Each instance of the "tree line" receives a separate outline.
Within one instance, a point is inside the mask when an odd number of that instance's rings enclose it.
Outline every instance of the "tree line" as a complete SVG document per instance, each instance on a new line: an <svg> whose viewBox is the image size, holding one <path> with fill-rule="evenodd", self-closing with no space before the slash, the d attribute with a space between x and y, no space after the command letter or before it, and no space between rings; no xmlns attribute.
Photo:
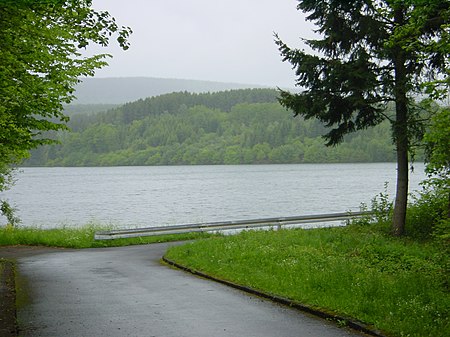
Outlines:
<svg viewBox="0 0 450 337"><path fill-rule="evenodd" d="M168 94L141 100L104 112L89 114L74 114L69 124L72 131L59 133L57 137L59 144L41 147L33 151L31 158L24 164L34 166L102 166L137 165L250 164L291 163L375 162L396 160L388 123L384 123L373 129L359 132L347 136L342 146L327 148L322 137L326 129L316 120L294 119L291 114L277 102L277 91L272 89L242 89L216 93L194 94L185 92Z"/></svg>

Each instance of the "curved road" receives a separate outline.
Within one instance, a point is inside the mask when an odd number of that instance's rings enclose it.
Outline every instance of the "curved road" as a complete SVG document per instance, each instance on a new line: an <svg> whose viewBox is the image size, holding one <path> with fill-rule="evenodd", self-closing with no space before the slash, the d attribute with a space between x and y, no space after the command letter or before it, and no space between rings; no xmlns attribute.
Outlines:
<svg viewBox="0 0 450 337"><path fill-rule="evenodd" d="M45 250L38 253L26 250L21 254L9 252L17 257L19 274L28 286L28 303L18 308L20 336L110 336L207 337L235 336L275 337L312 336L316 337L357 336L361 335L335 326L327 322L213 282L186 273L161 264L160 260L169 244L154 244L150 245L115 248L76 250ZM0 257L8 256L8 251L1 249Z"/></svg>

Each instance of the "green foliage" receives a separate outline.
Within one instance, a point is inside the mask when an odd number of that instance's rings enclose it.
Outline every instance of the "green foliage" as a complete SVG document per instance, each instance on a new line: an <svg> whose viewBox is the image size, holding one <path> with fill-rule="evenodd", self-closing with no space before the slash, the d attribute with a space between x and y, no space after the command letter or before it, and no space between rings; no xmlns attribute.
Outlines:
<svg viewBox="0 0 450 337"><path fill-rule="evenodd" d="M45 229L26 227L13 227L9 226L0 228L0 246L17 245L24 245L43 246L67 248L90 248L113 247L142 244L196 239L209 237L209 234L201 233L190 233L175 235L154 236L133 238L109 240L94 240L94 232L107 230L108 228L98 226L94 224L88 224L79 228L66 227L62 226L54 229Z"/></svg>
<svg viewBox="0 0 450 337"><path fill-rule="evenodd" d="M15 214L16 210L15 208L11 206L8 202L4 200L0 200L0 210L2 215L6 217L7 221L8 221L7 226L14 227L18 225L21 221Z"/></svg>
<svg viewBox="0 0 450 337"><path fill-rule="evenodd" d="M426 171L430 178L428 182L430 184L445 190L450 196L450 113L450 108L447 107L442 109L433 116L431 124L424 138L426 146ZM450 216L450 199L449 201L449 218Z"/></svg>
<svg viewBox="0 0 450 337"><path fill-rule="evenodd" d="M35 151L26 165L93 166L131 165L228 164L302 163L325 162L350 162L391 161L395 160L388 123L383 123L376 128L347 136L343 146L335 149L326 148L320 136L324 128L317 122L294 119L288 115L276 100L277 91L270 89L248 89L210 94L173 93L127 104L109 111L95 114L74 115L69 124L73 132L59 134L60 145L44 147Z"/></svg>
<svg viewBox="0 0 450 337"><path fill-rule="evenodd" d="M15 214L15 208L10 205L7 200L0 199L0 215L6 217L9 226L15 226L19 224L20 220ZM13 173L14 169L10 168L8 164L0 162L0 192L8 189L13 183Z"/></svg>
<svg viewBox="0 0 450 337"><path fill-rule="evenodd" d="M450 220L449 218L445 218L436 223L435 227L434 225L433 235L435 239L444 243L446 249L447 257L450 253L449 245L450 241Z"/></svg>
<svg viewBox="0 0 450 337"><path fill-rule="evenodd" d="M450 5L448 0L429 0L425 1L421 0L410 0L392 4L395 10L404 10L406 20L396 27L388 45L388 47L399 45L407 55L408 59L413 61L414 65L408 63L408 71L423 75L413 79L413 83L419 85L421 90L432 100L441 100L447 98L450 81L449 55L450 51Z"/></svg>
<svg viewBox="0 0 450 337"><path fill-rule="evenodd" d="M359 319L392 336L447 336L449 320L448 314L450 299L446 283L447 277L446 270L448 258L440 253L440 248L432 244L416 242L389 237L372 226L351 225L343 228L301 230L255 231L242 232L237 235L208 239L170 248L166 257L192 269L201 271L213 276L296 301L338 315Z"/></svg>
<svg viewBox="0 0 450 337"><path fill-rule="evenodd" d="M447 244L447 252L450 239L450 141L450 108L443 108L434 115L430 126L424 138L426 146L426 171L430 177L425 184L430 192L424 194L420 201L421 206L416 211L421 218L429 221L421 221L422 226L419 228L425 228L427 234L432 235L439 240Z"/></svg>
<svg viewBox="0 0 450 337"><path fill-rule="evenodd" d="M448 218L448 192L441 188L427 188L418 195L414 197L413 204L408 208L407 227L407 235L415 239L424 240L428 240L432 238L438 239L445 243L445 242L449 243L450 229Z"/></svg>
<svg viewBox="0 0 450 337"><path fill-rule="evenodd" d="M435 174L450 175L450 147L448 146L450 143L450 108L442 108L442 109L432 117L431 124L425 136L425 142L427 146L427 154L426 158L427 162L427 171L431 174Z"/></svg>
<svg viewBox="0 0 450 337"><path fill-rule="evenodd" d="M0 160L0 191L4 191L8 189L11 185L13 182L13 175L14 169L9 166L8 163L2 163Z"/></svg>
<svg viewBox="0 0 450 337"><path fill-rule="evenodd" d="M304 40L307 45L317 53L311 54L303 50L289 48L277 35L276 41L284 61L291 63L297 75L296 85L306 89L299 93L294 94L281 90L281 103L298 115L319 120L331 129L325 136L330 146L342 142L344 135L359 130L374 126L386 119L391 120L395 139L404 137L405 126L415 129L420 121L413 118L414 103L410 96L416 90L433 98L441 96L448 90L448 72L450 49L449 25L450 21L450 6L448 1L435 0L431 1L356 1L299 0L297 9L309 14L306 19L315 23L322 39ZM396 114L385 113L388 101L396 104ZM398 113L403 109L407 109L405 116ZM436 95L439 85L440 95Z"/></svg>
<svg viewBox="0 0 450 337"><path fill-rule="evenodd" d="M450 232L450 224L448 220L448 193L445 189L427 184L424 184L423 190L411 195L411 200L410 205L407 210L406 235L407 238L422 242L433 240L437 243L443 245L446 249L450 248L449 244ZM390 196L386 191L387 184L384 191L372 199L370 207L364 204L360 207L362 211L370 211L370 215L358 219L352 220L351 224L360 225L368 225L372 226L375 224L378 229L386 233L389 233L393 215L393 203Z"/></svg>
<svg viewBox="0 0 450 337"><path fill-rule="evenodd" d="M379 224L386 223L392 220L393 204L387 192L388 183L385 183L385 190L371 200L371 207L370 211L373 213L372 218L373 216L373 221Z"/></svg>
<svg viewBox="0 0 450 337"><path fill-rule="evenodd" d="M67 118L63 113L63 104L69 103L74 97L73 90L80 76L92 76L95 70L107 64L105 60L109 55L103 54L87 57L82 56L79 50L93 43L107 46L112 34L116 33L119 45L124 49L128 48L127 38L131 30L125 27L118 27L114 19L106 12L96 12L91 8L92 0L38 1L19 0L21 1L0 1L0 8L0 95L0 176L5 173L4 167L18 163L27 156L30 149L53 142L47 131L64 130ZM4 182L3 177L0 184Z"/></svg>

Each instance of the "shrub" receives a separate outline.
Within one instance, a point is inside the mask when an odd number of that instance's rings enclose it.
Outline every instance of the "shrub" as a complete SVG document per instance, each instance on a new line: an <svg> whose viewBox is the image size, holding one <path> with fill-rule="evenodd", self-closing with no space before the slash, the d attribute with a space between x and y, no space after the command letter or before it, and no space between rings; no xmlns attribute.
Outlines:
<svg viewBox="0 0 450 337"><path fill-rule="evenodd" d="M447 194L441 189L434 187L428 187L418 195L413 197L413 201L408 208L407 215L407 221L406 228L407 236L417 240L442 239L449 236L449 221L447 211Z"/></svg>

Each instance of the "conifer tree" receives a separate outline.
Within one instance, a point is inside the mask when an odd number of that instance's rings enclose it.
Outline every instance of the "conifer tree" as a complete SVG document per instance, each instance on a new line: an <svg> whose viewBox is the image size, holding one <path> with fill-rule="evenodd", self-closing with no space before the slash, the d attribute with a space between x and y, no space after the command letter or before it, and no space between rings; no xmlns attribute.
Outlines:
<svg viewBox="0 0 450 337"><path fill-rule="evenodd" d="M296 115L318 119L331 129L325 136L328 145L338 145L348 133L374 126L387 119L391 122L393 139L397 154L397 186L392 229L393 235L404 235L408 188L409 154L415 137L421 137L424 122L418 115L415 105L416 97L440 98L448 92L449 78L450 32L450 6L448 0L299 0L297 9L309 14L306 19L315 23L320 38L304 41L315 53L289 47L276 35L276 41L284 61L291 63L297 77L296 85L305 90L299 93L281 92L279 101ZM391 114L386 113L388 104L393 104L395 113Z"/></svg>

